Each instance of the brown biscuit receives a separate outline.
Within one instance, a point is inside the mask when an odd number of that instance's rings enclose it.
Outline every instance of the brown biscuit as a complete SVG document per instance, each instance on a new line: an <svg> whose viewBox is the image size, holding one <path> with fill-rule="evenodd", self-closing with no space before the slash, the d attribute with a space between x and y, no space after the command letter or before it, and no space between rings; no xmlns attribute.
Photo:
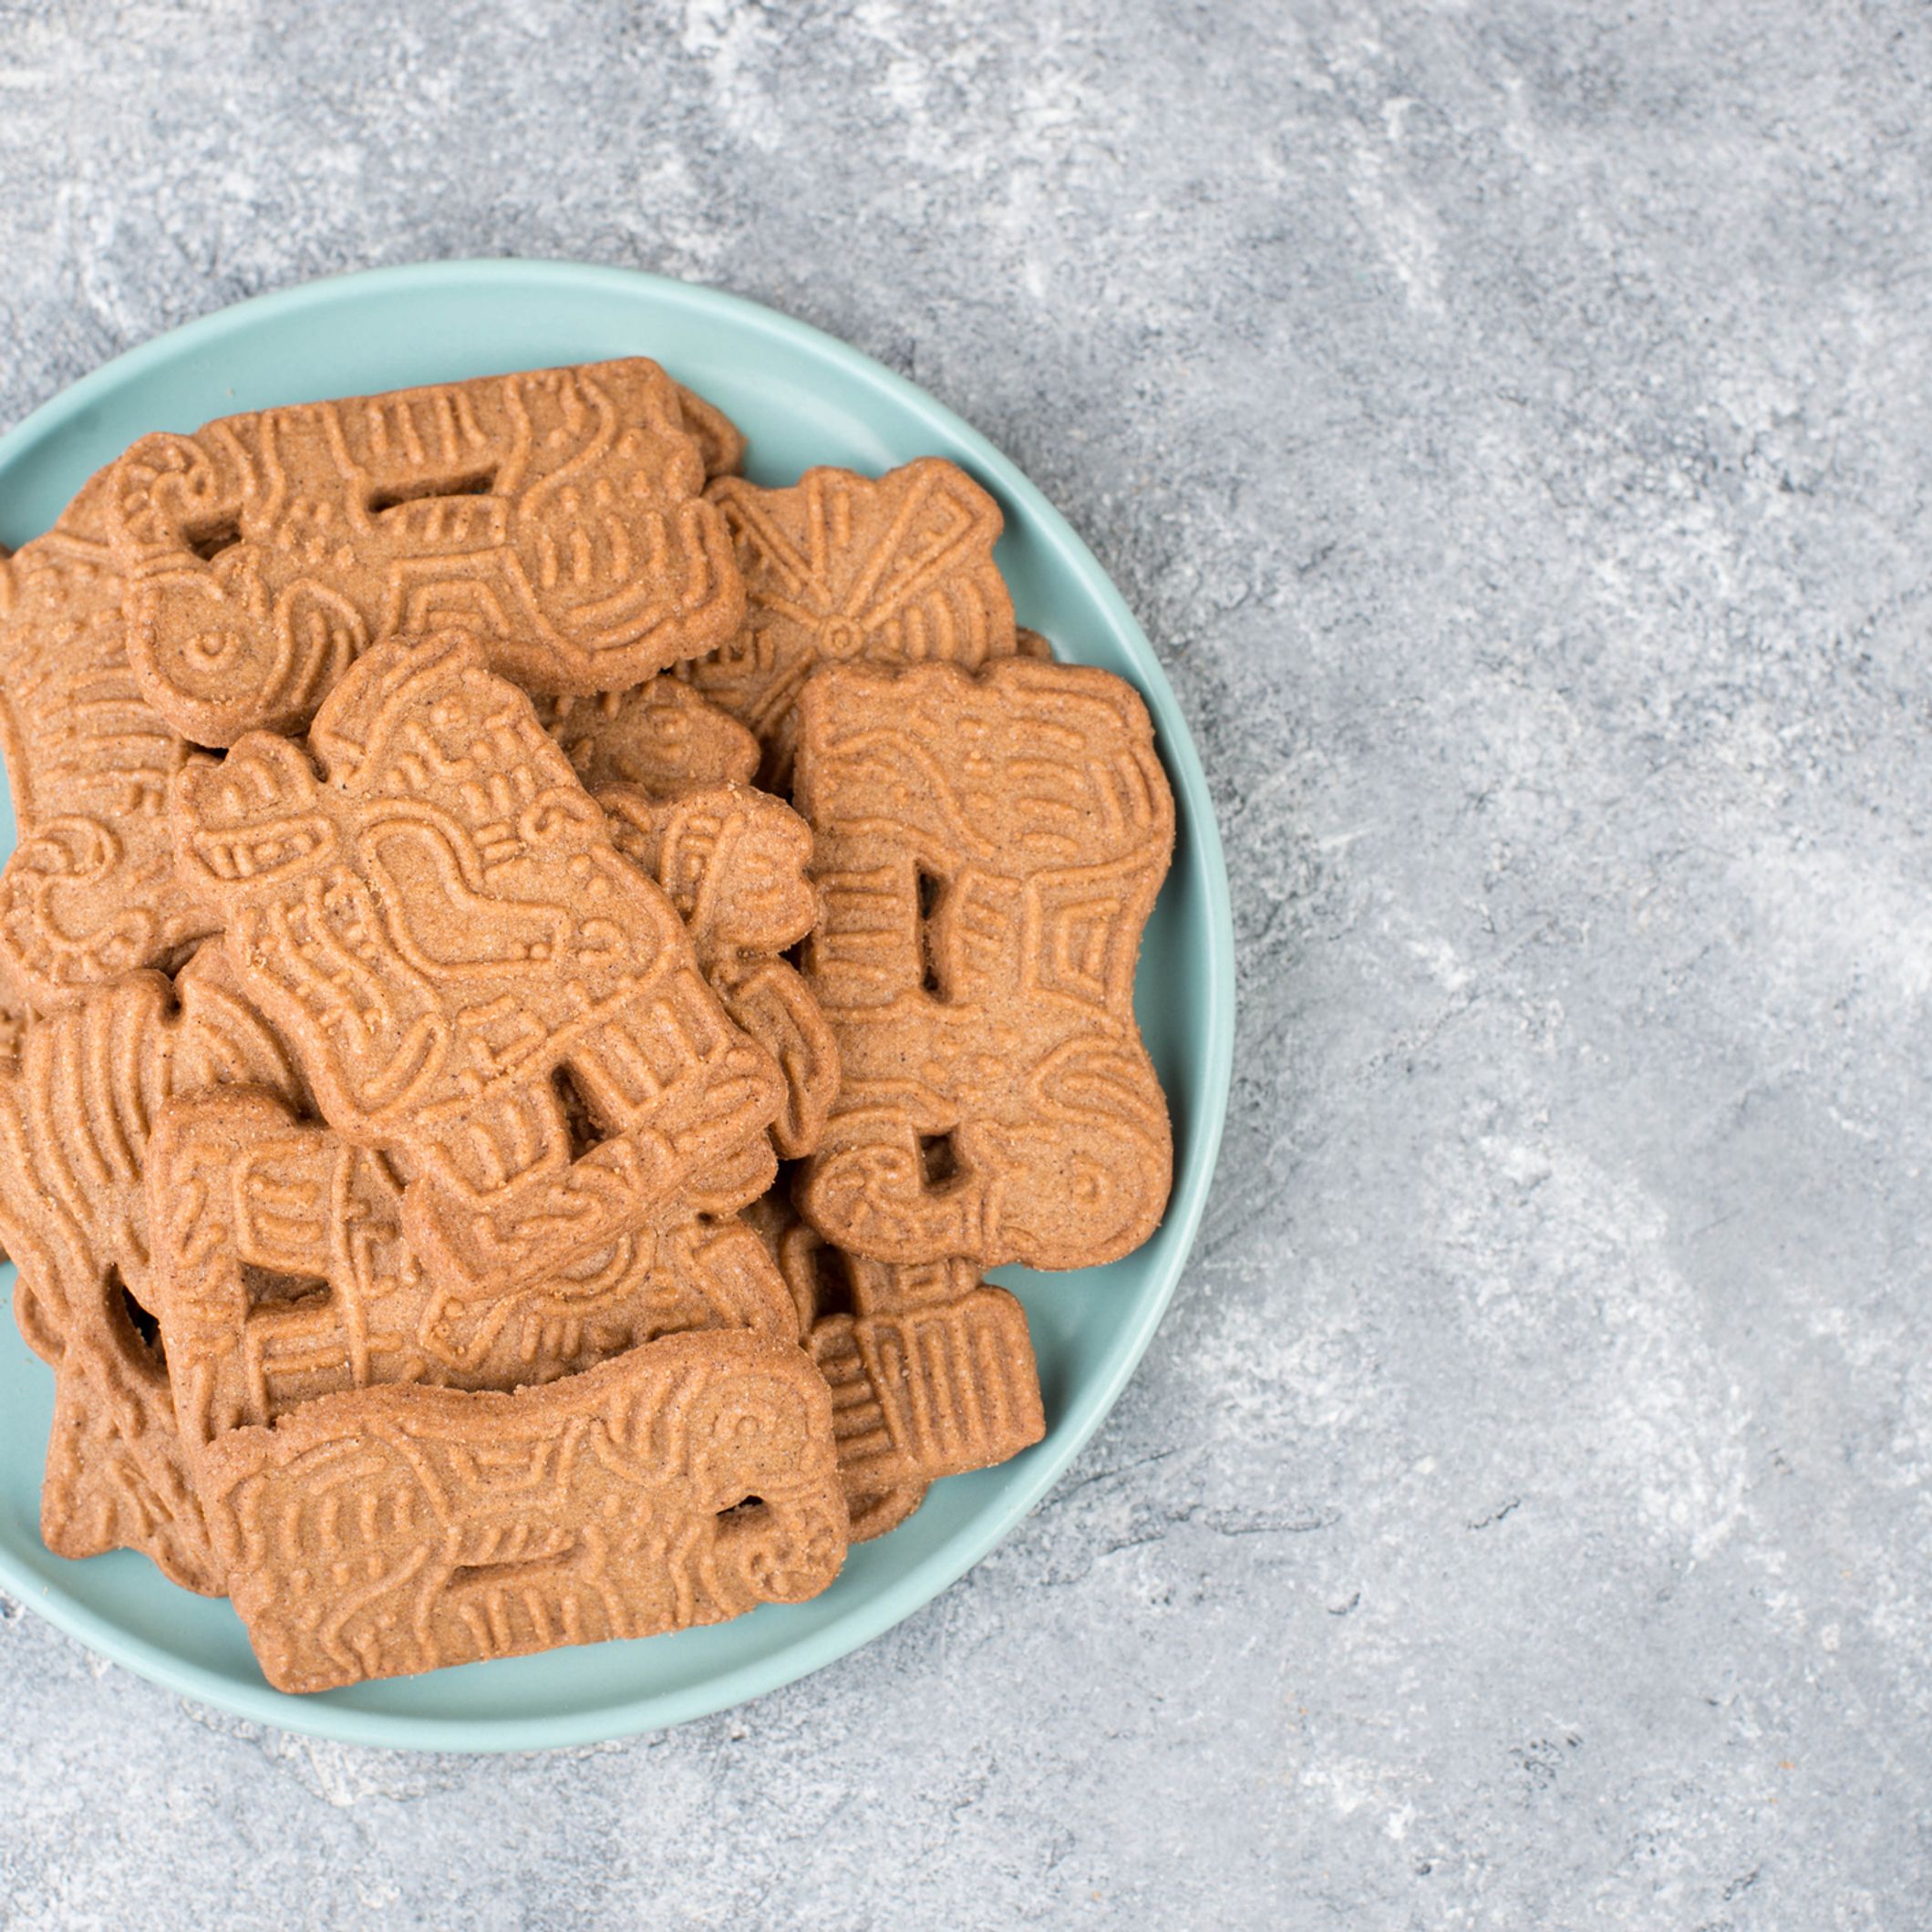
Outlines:
<svg viewBox="0 0 1932 1932"><path fill-rule="evenodd" d="M790 489L765 491L734 478L717 482L708 493L730 523L749 603L744 630L708 657L689 662L678 674L749 726L765 747L764 782L781 790L789 779L796 730L792 708L807 678L821 664L861 660L893 664L940 660L971 666L1014 654L1016 644L1012 603L992 555L1003 522L996 501L952 462L928 457L873 480L836 468L813 469Z"/></svg>
<svg viewBox="0 0 1932 1932"><path fill-rule="evenodd" d="M801 1330L834 1393L834 1433L840 1443L841 1471L852 1544L875 1539L907 1520L924 1501L930 1484L922 1479L875 1489L845 1465L845 1442L871 1433L865 1426L852 1428L850 1412L863 1406L870 1390L854 1390L851 1375L840 1373L844 1364L818 1356L811 1332L823 1316L851 1313L851 1285L838 1252L799 1216L790 1201L791 1173L782 1174L777 1186L744 1209L741 1219L754 1231L780 1268L792 1297Z"/></svg>
<svg viewBox="0 0 1932 1932"><path fill-rule="evenodd" d="M1024 1308L1010 1294L982 1282L973 1264L960 1259L908 1266L865 1260L832 1248L807 1224L767 1207L759 1223L769 1242L775 1233L778 1260L805 1324L808 1347L832 1390L840 1468L855 1543L883 1534L913 1514L934 1479L1001 1463L1043 1437L1045 1425L1038 1372Z"/></svg>
<svg viewBox="0 0 1932 1932"><path fill-rule="evenodd" d="M294 1049L325 1119L353 1142L390 1152L405 1179L404 1222L411 1247L449 1293L482 1300L574 1267L646 1222L656 1204L762 1134L785 1100L772 1059L732 1023L699 971L688 934L664 894L614 846L604 819L519 689L488 669L477 641L448 633L423 645L395 639L367 653L325 700L309 737L324 774L288 739L252 733L222 761L191 764L175 785L179 864L228 920L223 942L246 992ZM573 1086L602 1139L578 1150L558 1080Z"/></svg>
<svg viewBox="0 0 1932 1932"><path fill-rule="evenodd" d="M849 1542L857 1544L878 1539L909 1520L922 1505L931 1489L928 1482L913 1481L880 1489L869 1487L862 1477L855 1484L842 1467L841 1475L847 1512ZM846 1426L844 1413L852 1392L850 1379L842 1379L840 1364L821 1354L816 1342L812 1346L813 1357L833 1396L835 1437ZM838 1446L842 1456L844 1445L842 1438Z"/></svg>
<svg viewBox="0 0 1932 1932"><path fill-rule="evenodd" d="M553 1380L666 1334L723 1328L745 1328L793 1343L799 1328L787 1286L758 1237L725 1205L706 1218L683 1196L584 1266L483 1302L446 1295L429 1279L402 1238L401 1192L380 1152L353 1146L331 1130L295 1119L275 1097L259 1089L228 1088L164 1106L146 1162L153 1300L170 1371L177 1418L192 1463L202 1445L238 1427L270 1423L299 1404L350 1390L394 1382L504 1390Z"/></svg>
<svg viewBox="0 0 1932 1932"><path fill-rule="evenodd" d="M274 1428L236 1430L208 1448L202 1493L215 1546L265 1676L281 1690L302 1692L572 1644L644 1636L727 1619L767 1601L802 1601L827 1587L842 1565L846 1540L826 1387L799 1348L745 1333L668 1337L562 1381L512 1394L388 1386L324 1398L295 1409Z"/></svg>
<svg viewBox="0 0 1932 1932"><path fill-rule="evenodd" d="M1172 1143L1164 1098L1134 1023L1131 995L1141 935L1172 854L1174 809L1144 706L1127 684L1101 670L1011 659L972 677L952 666L832 666L815 677L801 699L796 800L813 830L822 916L806 948L805 976L837 1035L843 1080L832 1121L796 1191L801 1211L838 1247L881 1260L914 1264L966 1257L985 1268L1013 1260L1049 1269L1096 1266L1127 1254L1158 1225L1171 1182Z"/></svg>
<svg viewBox="0 0 1932 1932"><path fill-rule="evenodd" d="M679 679L665 675L627 691L540 701L537 711L585 786L594 791L612 784L631 784L660 799L719 783L750 784L759 766L759 746L748 728Z"/></svg>
<svg viewBox="0 0 1932 1932"><path fill-rule="evenodd" d="M1020 656L1049 662L1054 660L1054 653L1050 642L1037 631L1021 626L1016 633L1016 653Z"/></svg>
<svg viewBox="0 0 1932 1932"><path fill-rule="evenodd" d="M0 1236L18 1266L14 1309L24 1338L57 1371L57 1400L43 1488L42 1538L57 1555L77 1557L123 1546L145 1551L173 1580L207 1594L220 1588L175 1428L167 1361L156 1343L143 1173L152 1123L167 1098L232 1081L254 1081L297 1098L302 1086L280 1044L242 1000L218 946L204 946L172 985L153 972L133 973L29 1028L16 1066L0 1074Z"/></svg>
<svg viewBox="0 0 1932 1932"><path fill-rule="evenodd" d="M818 918L818 897L807 875L813 848L809 826L781 801L742 785L728 783L661 802L633 787L608 786L597 793L618 847L660 883L687 925L702 968L734 1020L773 1056L786 1080L787 1103L770 1131L776 1152L790 1159L811 1152L821 1137L840 1085L837 1047L831 1028L799 973L780 956L804 938Z"/></svg>
<svg viewBox="0 0 1932 1932"><path fill-rule="evenodd" d="M707 480L738 474L742 470L747 439L723 411L695 392L677 385L677 394L681 426L697 445Z"/></svg>
<svg viewBox="0 0 1932 1932"><path fill-rule="evenodd" d="M174 964L184 947L215 929L213 921L176 881L165 805L170 783L190 749L141 697L129 668L121 604L124 585L106 540L104 471L89 481L49 532L0 563L0 741L18 825L18 842L0 877L0 977L41 1011L74 1002L94 987L136 967Z"/></svg>
<svg viewBox="0 0 1932 1932"><path fill-rule="evenodd" d="M773 1186L743 1208L739 1218L755 1233L775 1265L779 1266L793 1300L801 1334L808 1331L820 1311L815 1279L809 1272L794 1281L792 1266L785 1261L785 1240L794 1230L805 1226L791 1203L790 1191L795 1165L780 1169ZM822 1245L821 1238L808 1229L813 1241Z"/></svg>
<svg viewBox="0 0 1932 1932"><path fill-rule="evenodd" d="M874 1540L909 1518L923 1503L930 1484L923 1479L875 1487L847 1461L847 1444L871 1435L870 1390L851 1371L836 1348L821 1351L813 1332L822 1318L851 1314L851 1283L839 1254L799 1216L790 1201L789 1175L771 1192L745 1210L743 1219L754 1229L777 1263L790 1291L804 1339L833 1392L833 1424L852 1543ZM836 1340L835 1331L828 1329L826 1341Z"/></svg>
<svg viewBox="0 0 1932 1932"><path fill-rule="evenodd" d="M701 495L708 468L732 458L723 418L683 395L657 366L640 357L277 408L216 420L191 435L153 434L134 444L111 471L112 538L128 578L129 655L142 692L182 735L200 744L230 745L249 728L299 729L357 655L381 638L460 625L488 638L492 664L532 689L581 692L627 687L734 635L744 606L726 525Z"/></svg>

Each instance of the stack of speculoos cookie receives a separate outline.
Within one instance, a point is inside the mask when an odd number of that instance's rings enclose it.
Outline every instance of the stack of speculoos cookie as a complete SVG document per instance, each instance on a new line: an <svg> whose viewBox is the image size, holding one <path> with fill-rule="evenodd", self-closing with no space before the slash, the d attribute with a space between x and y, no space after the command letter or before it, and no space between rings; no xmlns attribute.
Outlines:
<svg viewBox="0 0 1932 1932"><path fill-rule="evenodd" d="M1024 1311L984 1270L1100 1265L1145 1240L1164 1210L1172 1158L1166 1108L1131 1010L1139 939L1172 853L1173 810L1143 705L1110 674L1060 666L1015 616L993 558L997 507L954 465L925 459L875 480L828 469L774 491L741 480L742 437L720 413L641 358L276 409L145 439L88 483L50 532L0 564L0 728L20 841L0 880L0 1238L18 1266L18 1326L57 1376L42 1534L64 1555L136 1548L187 1588L234 1598L269 1680L290 1691L717 1620L824 1589L852 1541L892 1529L939 1477L996 1463L1041 1437L1045 1416Z"/></svg>

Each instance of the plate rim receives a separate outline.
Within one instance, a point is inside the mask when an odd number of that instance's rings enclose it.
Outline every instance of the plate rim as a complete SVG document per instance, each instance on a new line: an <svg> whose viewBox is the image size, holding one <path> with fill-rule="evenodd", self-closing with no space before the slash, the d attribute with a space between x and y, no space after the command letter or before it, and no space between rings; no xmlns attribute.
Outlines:
<svg viewBox="0 0 1932 1932"><path fill-rule="evenodd" d="M659 1731L752 1700L852 1654L925 1607L1003 1542L1046 1498L1118 1402L1173 1300L1192 1252L1215 1173L1232 1085L1235 985L1231 895L1214 799L1185 716L1156 652L1111 578L1062 514L1009 457L945 404L861 350L812 325L728 291L629 268L540 257L504 256L398 264L315 278L220 307L146 339L56 392L0 438L0 477L101 398L167 360L216 344L233 332L360 295L531 282L645 297L691 315L727 315L739 325L826 357L967 450L1009 501L1023 504L1033 531L1090 590L1133 661L1133 680L1156 716L1158 746L1183 807L1207 904L1201 1131L1177 1179L1162 1226L1173 1231L1172 1258L1124 1337L1126 1347L1111 1374L1083 1388L1071 1416L1028 1457L1025 1476L991 1513L966 1526L852 1611L779 1654L751 1659L689 1684L554 1714L469 1718L372 1711L243 1683L163 1649L26 1566L0 1542L0 1588L95 1652L170 1691L242 1718L299 1734L377 1748L482 1753L570 1748Z"/></svg>

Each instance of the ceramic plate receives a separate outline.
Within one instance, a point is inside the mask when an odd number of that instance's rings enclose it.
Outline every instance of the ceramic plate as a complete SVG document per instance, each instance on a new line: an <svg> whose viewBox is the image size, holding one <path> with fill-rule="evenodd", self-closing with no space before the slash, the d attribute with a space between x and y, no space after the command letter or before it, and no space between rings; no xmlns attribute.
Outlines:
<svg viewBox="0 0 1932 1932"><path fill-rule="evenodd" d="M840 342L770 311L712 291L613 269L498 260L375 272L302 286L209 315L132 351L74 385L0 440L0 542L13 547L46 528L86 476L139 435L244 409L515 369L645 354L724 408L749 436L751 479L782 485L816 462L876 473L920 454L950 456L997 497L1007 524L997 553L1022 621L1049 635L1061 658L1104 666L1131 680L1149 702L1179 807L1176 860L1147 932L1135 989L1138 1017L1171 1102L1178 1159L1165 1224L1140 1252L1104 1269L1052 1276L1007 1269L995 1276L1025 1301L1037 1347L1049 1430L1044 1441L1001 1468L941 1482L905 1526L852 1551L834 1586L809 1605L767 1607L723 1627L457 1669L297 1700L265 1684L229 1604L191 1596L129 1552L73 1563L48 1555L37 1534L37 1496L52 1397L52 1375L0 1320L0 1586L99 1652L186 1696L291 1730L378 1745L465 1750L531 1749L589 1741L675 1723L750 1699L843 1656L917 1609L983 1556L1045 1494L1116 1401L1174 1291L1207 1194L1228 1095L1233 1035L1233 942L1226 879L1207 789L1183 717L1147 640L1095 559L1035 487L986 439L915 387ZM0 803L0 856L14 845L12 811Z"/></svg>

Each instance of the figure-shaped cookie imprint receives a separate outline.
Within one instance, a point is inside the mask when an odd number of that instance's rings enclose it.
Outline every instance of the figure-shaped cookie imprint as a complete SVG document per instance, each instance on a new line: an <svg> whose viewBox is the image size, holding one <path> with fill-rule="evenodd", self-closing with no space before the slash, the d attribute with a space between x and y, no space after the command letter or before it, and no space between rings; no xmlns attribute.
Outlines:
<svg viewBox="0 0 1932 1932"><path fill-rule="evenodd" d="M1174 809L1144 706L1131 687L1104 671L1012 658L972 677L951 666L827 668L801 699L796 799L814 834L822 915L805 949L805 976L837 1035L843 1080L828 1130L796 1190L800 1209L837 1247L883 1261L1097 1266L1131 1251L1158 1225L1171 1183L1172 1143L1164 1098L1134 1023L1131 996L1141 935L1172 854Z"/></svg>
<svg viewBox="0 0 1932 1932"><path fill-rule="evenodd" d="M56 1404L42 1492L42 1539L54 1553L77 1558L123 1546L145 1552L173 1581L211 1595L220 1588L175 1424L167 1361L156 1331L143 1177L153 1120L170 1096L244 1080L297 1099L302 1085L280 1044L241 998L219 946L205 945L173 983L150 971L129 975L28 1028L16 1064L0 1073L0 1237L17 1266L14 1311L24 1338L56 1369Z"/></svg>
<svg viewBox="0 0 1932 1932"><path fill-rule="evenodd" d="M760 747L749 729L684 682L666 674L627 691L540 700L537 712L586 787L594 791L612 784L630 784L658 799L722 783L749 784L757 772Z"/></svg>
<svg viewBox="0 0 1932 1932"><path fill-rule="evenodd" d="M298 730L357 655L380 638L462 625L488 639L493 664L533 690L584 692L626 687L732 636L743 614L742 588L723 520L701 494L710 462L734 462L741 444L717 411L692 404L655 363L635 358L283 408L221 419L190 435L153 434L134 444L110 472L114 542L128 577L129 648L134 674L149 701L194 743L227 746L251 728Z"/></svg>
<svg viewBox="0 0 1932 1932"><path fill-rule="evenodd" d="M484 1300L578 1265L639 1226L687 1180L740 1156L784 1106L784 1084L770 1057L731 1021L701 974L687 930L663 893L615 847L604 819L520 691L488 669L477 641L447 633L422 646L394 639L362 657L318 712L309 739L322 778L300 746L263 732L244 738L222 762L191 763L175 785L180 867L225 915L224 944L246 991L295 1049L325 1119L353 1142L388 1151L405 1181L403 1220L412 1249L449 1293ZM587 1118L601 1137L586 1151L573 1144L573 1121Z"/></svg>
<svg viewBox="0 0 1932 1932"><path fill-rule="evenodd" d="M78 1000L93 987L133 968L176 964L183 948L213 931L215 922L177 882L166 811L169 784L191 749L141 696L129 667L122 608L123 583L105 538L105 471L90 480L49 532L0 563L0 739L18 828L18 842L0 877L0 977L43 1012Z"/></svg>
<svg viewBox="0 0 1932 1932"><path fill-rule="evenodd" d="M992 557L1003 521L996 501L952 462L927 457L873 480L837 468L814 468L789 490L762 490L735 478L718 481L708 492L730 523L749 602L744 629L710 656L686 664L677 674L752 728L765 749L763 780L771 790L787 789L796 738L793 707L807 679L821 665L859 660L885 663L950 662L970 666L1015 654L1013 604Z"/></svg>
<svg viewBox="0 0 1932 1932"><path fill-rule="evenodd" d="M973 1264L961 1260L895 1266L843 1254L785 1208L767 1204L759 1212L759 1231L774 1250L804 1325L808 1347L832 1390L839 1463L854 1543L883 1534L914 1513L934 1479L1003 1462L1043 1437L1045 1425L1038 1372L1024 1308L1010 1294L983 1282Z"/></svg>
<svg viewBox="0 0 1932 1932"><path fill-rule="evenodd" d="M637 1637L724 1620L767 1601L802 1601L827 1587L842 1566L846 1539L826 1386L800 1348L746 1333L667 1337L565 1380L509 1395L392 1386L322 1398L297 1408L273 1429L243 1428L207 1449L202 1492L215 1545L265 1676L280 1689L303 1692L557 1646Z"/></svg>
<svg viewBox="0 0 1932 1932"><path fill-rule="evenodd" d="M729 1207L676 1196L649 1222L575 1268L481 1303L437 1289L402 1238L400 1190L381 1154L294 1116L267 1091L230 1087L162 1108L147 1162L152 1289L181 1436L192 1464L201 1447L237 1427L270 1423L301 1403L356 1388L402 1382L503 1391L553 1380L666 1334L731 1327L795 1342L799 1327L790 1293L761 1242Z"/></svg>
<svg viewBox="0 0 1932 1932"><path fill-rule="evenodd" d="M727 783L662 802L634 787L608 786L596 794L619 848L661 883L689 930L702 969L736 1022L771 1053L786 1080L787 1103L770 1131L775 1151L788 1159L809 1152L820 1143L841 1080L835 1037L801 976L780 955L807 936L818 916L818 896L807 875L813 850L810 827L782 801L744 785Z"/></svg>

